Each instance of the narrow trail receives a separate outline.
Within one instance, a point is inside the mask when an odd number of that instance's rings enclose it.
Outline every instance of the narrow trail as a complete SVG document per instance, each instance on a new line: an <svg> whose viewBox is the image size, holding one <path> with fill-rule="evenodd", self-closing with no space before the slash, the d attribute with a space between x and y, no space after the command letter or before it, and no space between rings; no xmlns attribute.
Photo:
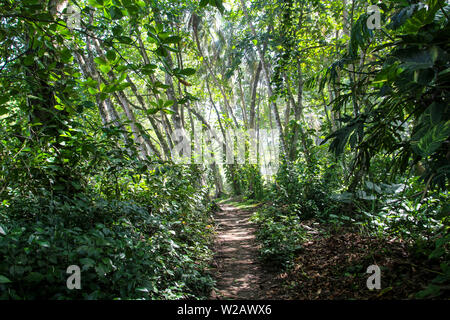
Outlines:
<svg viewBox="0 0 450 320"><path fill-rule="evenodd" d="M270 289L274 287L272 282L273 278L267 271L263 270L258 259L258 245L255 236L256 226L248 220L254 210L244 209L239 209L227 204L220 205L221 210L217 212L215 217L217 226L217 233L215 245L216 253L214 259L216 266L215 274L216 280L216 289L212 294L212 299L246 299L250 300L267 299L271 299Z"/></svg>

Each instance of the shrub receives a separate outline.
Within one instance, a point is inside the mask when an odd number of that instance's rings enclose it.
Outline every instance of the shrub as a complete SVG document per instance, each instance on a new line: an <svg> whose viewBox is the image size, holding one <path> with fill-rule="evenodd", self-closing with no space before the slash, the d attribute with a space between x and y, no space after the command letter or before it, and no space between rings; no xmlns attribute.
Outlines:
<svg viewBox="0 0 450 320"><path fill-rule="evenodd" d="M165 215L156 210L133 201L118 201L80 196L73 199L61 199L46 197L31 197L23 199L12 199L9 204L0 206L0 299L150 299L199 298L208 296L213 284L212 278L203 271L210 256L208 247L210 232L207 227L208 215L207 207L195 202L202 193L198 191L184 194L183 199L191 209L182 215L178 212L168 210ZM69 265L78 265L81 269L81 290L68 290L65 282L69 276L66 272ZM175 201L171 201L172 207L182 207ZM203 216L203 219L191 220L191 216Z"/></svg>
<svg viewBox="0 0 450 320"><path fill-rule="evenodd" d="M286 267L290 265L295 255L301 248L301 244L305 239L306 234L300 224L300 219L297 215L290 213L284 214L273 207L265 207L253 215L252 220L259 224L259 228L257 232L257 238L262 245L260 252L262 260L276 267Z"/></svg>

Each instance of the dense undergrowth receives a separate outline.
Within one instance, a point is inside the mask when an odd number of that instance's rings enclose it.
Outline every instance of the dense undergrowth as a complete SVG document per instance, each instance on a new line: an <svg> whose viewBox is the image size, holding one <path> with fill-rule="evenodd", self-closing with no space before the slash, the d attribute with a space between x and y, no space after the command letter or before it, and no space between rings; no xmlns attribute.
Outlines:
<svg viewBox="0 0 450 320"><path fill-rule="evenodd" d="M82 196L69 200L41 198L15 199L1 209L2 240L0 249L2 257L0 267L2 278L2 298L25 299L71 299L75 298L94 299L166 299L207 296L212 285L212 279L202 272L210 256L208 245L210 241L208 227L210 220L208 205L203 198L204 192L185 193L181 203L172 199L157 199L161 207L132 201L118 201ZM68 290L66 286L66 268L71 265L79 265L82 269L82 290ZM186 192L181 185L177 187L178 192Z"/></svg>
<svg viewBox="0 0 450 320"><path fill-rule="evenodd" d="M0 267L0 299L167 299L208 297L214 282L206 270L212 257L210 246L213 234L210 196L228 194L266 203L252 218L257 223L262 259L278 269L304 276L302 267L319 267L328 258L337 265L325 270L315 268L303 281L311 286L302 297L316 298L312 291L321 281L311 280L319 270L326 279L364 274L368 263L386 263L404 287L420 278L419 284L403 290L401 297L446 297L450 282L449 187L450 175L450 7L445 0L327 1L308 0L232 1L225 7L223 1L83 0L77 1L5 0L0 3ZM81 290L69 290L66 285L68 266L81 267ZM346 280L339 297L355 298L350 291L354 282ZM355 240L355 252L329 257ZM176 165L174 161L180 155L192 165ZM378 16L379 29L368 26ZM393 260L408 268L395 268ZM359 258L350 264L353 253Z"/></svg>
<svg viewBox="0 0 450 320"><path fill-rule="evenodd" d="M0 161L6 165L2 173L5 182L0 210L0 299L163 299L208 297L214 281L205 271L211 257L209 246L211 239L211 208L207 187L199 181L200 167L176 166L140 160L133 146L121 145L116 139L122 133L105 128L93 133L86 132L78 121L70 122L70 129L60 135L55 143L52 137L46 137L23 152L24 146L15 130L2 131L1 142L3 149ZM71 264L81 267L81 290L69 290L65 283L70 275L65 272ZM25 126L21 135L29 135ZM70 168L60 162L71 162Z"/></svg>
<svg viewBox="0 0 450 320"><path fill-rule="evenodd" d="M207 297L213 284L212 278L203 272L211 256L209 248L211 216L205 190L192 188L188 182L189 170L179 170L178 174L183 174L185 180L177 180L174 170L157 177L150 183L140 184L147 189L136 193L140 200L109 200L95 195L81 194L69 199L47 195L15 198L3 203L0 209L0 220L1 232L0 253L2 257L0 264L0 298L5 299L163 299ZM66 269L71 265L78 265L81 269L82 290L69 290L66 286ZM153 192L156 185L177 193L177 199Z"/></svg>
<svg viewBox="0 0 450 320"><path fill-rule="evenodd" d="M320 172L318 168L312 171L299 162L290 166L281 167L269 196L269 202L253 215L253 220L260 226L257 235L262 246L260 251L261 257L267 265L302 275L298 268L299 258L303 259L303 267L309 268L323 264L327 265L333 255L358 256L367 266L360 261L344 264L340 262L334 266L339 270L322 272L323 283L318 282L314 285L319 288L325 283L333 282L332 278L342 276L345 280L350 269L359 268L356 272L358 286L365 287L365 268L371 264L400 260L400 265L411 265L412 260L420 264L406 275L411 279L421 279L427 283L421 287L416 285L400 289L405 294L395 297L406 298L448 297L448 284L450 280L449 257L449 241L448 194L444 192L429 195L423 199L415 194L417 178L408 179L409 184L377 183L366 180L362 188L354 193L342 192L339 183L330 183L330 178L339 182L339 172L330 167ZM348 234L364 243L362 252L356 250L347 252L349 247L358 246L358 242L337 240L342 234ZM323 239L328 239L335 251L325 250L326 244L318 245L308 262L308 256L312 252L305 249L305 245L313 243L320 244ZM383 268L403 279L404 268ZM288 277L289 281L295 281L301 288L301 282L307 283L306 279ZM347 291L336 298L357 298L356 292L352 297ZM317 297L304 288L310 294L298 298L312 299ZM311 234L309 225L312 221L318 225ZM398 243L402 243L403 253L398 255ZM404 281L403 286L407 286L408 281ZM326 298L334 298L331 294Z"/></svg>
<svg viewBox="0 0 450 320"><path fill-rule="evenodd" d="M450 212L448 191L450 154L449 149L450 118L449 99L449 36L448 1L387 1L383 4L371 1L383 16L382 28L374 29L369 27L369 12L362 11L352 22L347 34L349 43L336 52L334 62L325 66L306 82L312 96L318 92L328 95L329 103L324 105L327 120L309 131L311 139L305 134L300 146L294 146L302 153L302 158L283 160L273 182L268 185L268 204L256 214L254 219L260 226L258 236L262 244L261 256L270 263L289 268L299 277L290 278L305 290L302 298L313 299L321 295L310 291L322 283L346 282L345 273L358 274L361 280L369 264L386 263L384 273L394 274L400 281L387 281L385 290L393 289L390 297L411 298L448 297L450 280L449 216ZM326 298L367 298L367 295L352 294L352 283L345 287L327 294ZM291 55L279 59L289 65ZM310 223L317 224L313 232L307 228ZM367 291L365 283L355 281L360 287ZM292 229L297 237L290 239ZM352 257L359 257L350 265ZM380 298L387 291L380 290ZM328 143L328 152L322 148ZM355 251L347 250L355 245Z"/></svg>

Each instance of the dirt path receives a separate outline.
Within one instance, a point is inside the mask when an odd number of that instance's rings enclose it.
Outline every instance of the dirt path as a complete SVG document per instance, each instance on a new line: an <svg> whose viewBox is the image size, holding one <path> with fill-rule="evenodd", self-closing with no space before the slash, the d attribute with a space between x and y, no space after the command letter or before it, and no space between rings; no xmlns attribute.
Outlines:
<svg viewBox="0 0 450 320"><path fill-rule="evenodd" d="M214 261L216 266L215 274L217 290L211 294L213 299L247 299L251 300L264 299L270 299L271 297L269 292L273 285L271 281L273 277L265 271L263 271L258 259L258 248L255 236L255 225L249 221L253 211L249 210L239 209L226 204L221 204L221 209L215 216L217 228L217 233L215 246L216 252Z"/></svg>

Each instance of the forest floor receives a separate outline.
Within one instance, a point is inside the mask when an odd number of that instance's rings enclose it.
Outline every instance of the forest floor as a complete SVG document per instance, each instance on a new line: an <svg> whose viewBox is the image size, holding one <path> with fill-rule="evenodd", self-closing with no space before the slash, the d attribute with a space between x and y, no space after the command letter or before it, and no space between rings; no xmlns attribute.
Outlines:
<svg viewBox="0 0 450 320"><path fill-rule="evenodd" d="M213 263L215 267L216 288L211 295L211 299L243 299L247 300L270 299L273 297L272 289L277 285L274 281L274 275L263 268L258 258L258 253L259 247L255 237L256 226L249 220L258 205L250 206L235 207L233 204L224 203L219 205L221 209L215 214L216 228L215 254Z"/></svg>
<svg viewBox="0 0 450 320"><path fill-rule="evenodd" d="M301 223L309 235L290 268L283 270L276 270L259 260L259 245L255 236L257 226L249 219L261 204L250 204L232 199L219 203L220 210L215 214L216 227L215 252L212 272L216 280L216 286L211 295L211 299L236 299L257 300L262 299L295 300L336 299L412 299L415 293L425 288L437 272L436 266L426 265L427 261L412 255L406 243L398 240L381 238L365 235L354 230L344 229L337 230L312 219ZM365 269L372 264L380 265L382 272L381 290L367 290L366 281L369 276Z"/></svg>

